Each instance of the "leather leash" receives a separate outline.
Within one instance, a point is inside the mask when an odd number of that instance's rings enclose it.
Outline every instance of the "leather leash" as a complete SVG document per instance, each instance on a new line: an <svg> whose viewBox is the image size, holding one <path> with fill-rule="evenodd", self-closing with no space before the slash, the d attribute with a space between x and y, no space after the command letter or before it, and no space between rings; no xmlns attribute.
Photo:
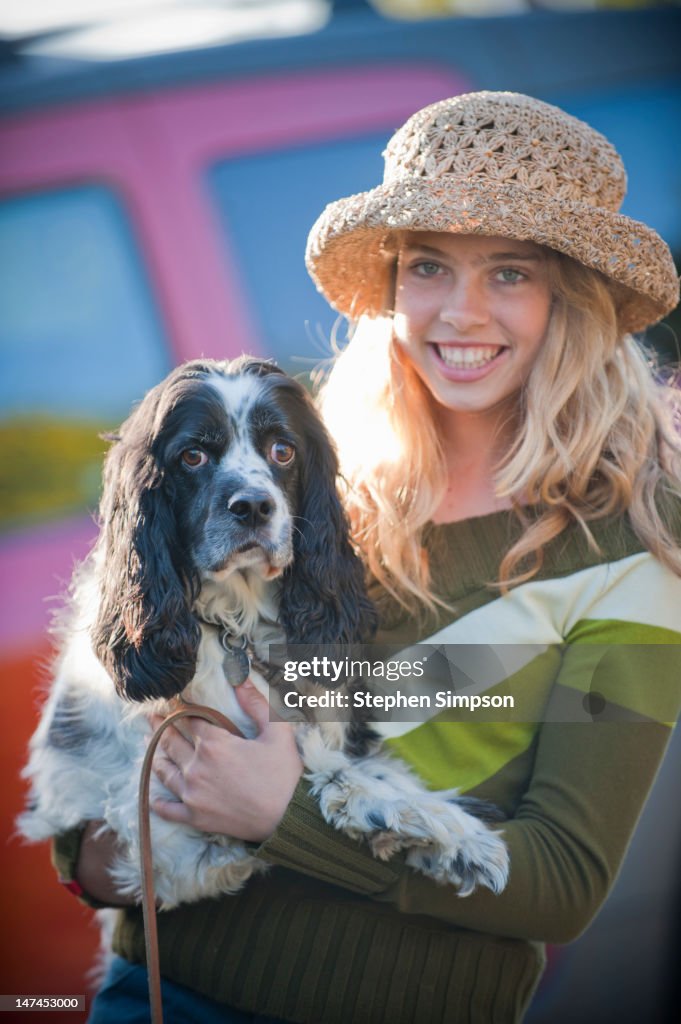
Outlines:
<svg viewBox="0 0 681 1024"><path fill-rule="evenodd" d="M139 824L142 888L142 902L151 1017L151 1024L163 1024L160 969L151 841L149 784L153 757L160 739L166 728L183 717L197 717L226 729L234 735L242 737L242 733L226 716L207 706L182 702L182 706L167 717L153 734L146 751L141 771L139 790Z"/></svg>

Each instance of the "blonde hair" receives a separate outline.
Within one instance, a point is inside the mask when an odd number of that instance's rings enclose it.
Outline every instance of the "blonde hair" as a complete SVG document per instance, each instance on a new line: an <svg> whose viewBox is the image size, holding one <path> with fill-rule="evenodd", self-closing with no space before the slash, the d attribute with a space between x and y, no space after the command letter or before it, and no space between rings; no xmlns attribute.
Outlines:
<svg viewBox="0 0 681 1024"><path fill-rule="evenodd" d="M548 333L519 397L520 427L495 476L496 495L511 502L526 529L501 560L497 585L504 589L532 578L541 569L544 547L576 521L597 550L588 522L627 511L633 528L644 547L681 576L681 551L662 515L659 504L666 491L681 496L681 449L672 418L679 413L678 393L655 382L648 357L630 335L619 336L614 293L601 275L564 256L551 253L548 261L553 301ZM431 520L442 499L447 477L431 396L392 338L392 320L388 314L377 319L361 318L348 345L337 358L320 396L321 411L336 442L347 489L346 500L355 538L371 574L406 608L413 612L443 604L432 589L428 559L422 543L424 526ZM536 518L523 515L525 505L541 507Z"/></svg>

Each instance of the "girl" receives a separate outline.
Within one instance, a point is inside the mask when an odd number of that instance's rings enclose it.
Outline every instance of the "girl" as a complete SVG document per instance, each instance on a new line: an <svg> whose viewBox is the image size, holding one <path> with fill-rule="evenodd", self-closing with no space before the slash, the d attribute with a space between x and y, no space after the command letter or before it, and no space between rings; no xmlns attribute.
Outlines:
<svg viewBox="0 0 681 1024"><path fill-rule="evenodd" d="M235 1019L219 1003L290 1022L508 1022L522 1019L543 970L543 942L569 942L585 928L610 890L665 748L679 705L678 645L681 640L680 463L672 397L652 379L646 358L632 336L676 306L679 286L668 249L653 231L619 214L626 176L615 149L598 132L551 106L513 93L477 93L440 102L413 115L388 146L384 185L330 205L311 232L307 258L312 277L334 307L358 325L326 384L322 404L341 456L356 541L366 560L386 642L505 645L514 653L496 670L492 690L515 695L513 721L446 721L440 716L385 729L387 742L436 788L456 787L501 807L512 869L508 886L499 897L482 890L465 899L404 867L397 857L386 864L326 826L306 786L287 724L272 723L253 688L243 687L240 700L263 728L258 739L247 744L200 721L166 735L157 773L178 800L155 806L161 816L253 841L274 870L237 897L179 908L159 918L165 977L211 998L218 1019ZM129 908L120 917L113 948L129 962L142 959L140 912ZM102 859L85 842L78 869L81 883L96 896ZM121 996L111 986L100 995L101 1014Z"/></svg>

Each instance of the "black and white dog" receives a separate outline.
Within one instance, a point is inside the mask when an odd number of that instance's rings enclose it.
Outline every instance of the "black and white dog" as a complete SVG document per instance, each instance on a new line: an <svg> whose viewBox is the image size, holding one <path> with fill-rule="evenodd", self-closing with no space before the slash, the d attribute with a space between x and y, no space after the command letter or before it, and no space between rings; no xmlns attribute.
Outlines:
<svg viewBox="0 0 681 1024"><path fill-rule="evenodd" d="M29 808L19 819L20 832L30 840L42 840L88 820L103 819L126 846L113 875L121 891L140 896L137 786L152 710L165 714L175 696L218 709L251 737L255 728L240 707L229 680L244 643L264 662L271 643L350 644L371 638L375 614L364 590L362 566L351 548L346 519L336 491L337 463L334 450L304 388L271 364L244 357L233 362L195 361L180 367L152 390L124 423L106 459L99 541L74 578L52 687L23 772L32 788ZM436 879L455 883L465 895L479 883L497 892L504 887L509 864L503 839L456 801L454 792L429 793L401 762L382 752L369 726L319 722L296 726L301 757L328 822L355 838L366 838L377 857L408 847L408 863ZM198 832L151 815L157 900L165 907L233 890L264 865L237 840ZM254 682L265 695L269 684L255 671ZM154 778L151 795L164 789Z"/></svg>

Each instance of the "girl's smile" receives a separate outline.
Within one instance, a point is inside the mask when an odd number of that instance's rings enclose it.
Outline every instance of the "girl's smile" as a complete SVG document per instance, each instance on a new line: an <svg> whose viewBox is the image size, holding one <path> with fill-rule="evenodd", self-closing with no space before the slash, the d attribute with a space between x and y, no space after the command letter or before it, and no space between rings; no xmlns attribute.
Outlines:
<svg viewBox="0 0 681 1024"><path fill-rule="evenodd" d="M440 365L440 371L446 379L454 381L466 381L477 380L487 375L509 351L505 346L488 346L472 344L456 344L435 344L431 346L436 359Z"/></svg>
<svg viewBox="0 0 681 1024"><path fill-rule="evenodd" d="M536 244L493 237L410 232L398 258L394 324L395 339L437 402L451 411L481 412L494 407L520 390L532 367L546 335L551 307L547 251Z"/></svg>

